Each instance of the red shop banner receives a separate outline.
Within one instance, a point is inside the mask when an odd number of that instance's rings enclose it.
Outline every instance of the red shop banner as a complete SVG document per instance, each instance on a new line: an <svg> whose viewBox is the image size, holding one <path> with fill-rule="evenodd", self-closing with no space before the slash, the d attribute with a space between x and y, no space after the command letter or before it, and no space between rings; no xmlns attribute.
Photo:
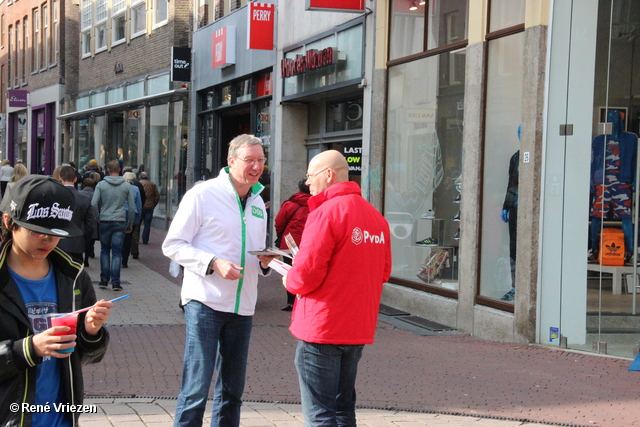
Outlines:
<svg viewBox="0 0 640 427"><path fill-rule="evenodd" d="M249 2L248 24L247 49L274 50L275 13L275 4Z"/></svg>
<svg viewBox="0 0 640 427"><path fill-rule="evenodd" d="M236 60L235 54L236 50L236 26L225 26L215 31L212 38L212 68L223 67L235 64Z"/></svg>
<svg viewBox="0 0 640 427"><path fill-rule="evenodd" d="M365 0L306 0L306 10L319 10L330 11L353 12L365 12Z"/></svg>

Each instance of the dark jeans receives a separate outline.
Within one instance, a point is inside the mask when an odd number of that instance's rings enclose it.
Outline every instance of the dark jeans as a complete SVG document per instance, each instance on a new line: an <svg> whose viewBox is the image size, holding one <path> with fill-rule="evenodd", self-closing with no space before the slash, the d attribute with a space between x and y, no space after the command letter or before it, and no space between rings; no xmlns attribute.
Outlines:
<svg viewBox="0 0 640 427"><path fill-rule="evenodd" d="M356 398L355 384L356 380L358 363L362 355L364 345L339 345L311 343L299 340L295 356L295 364L298 372L304 421L305 427L318 426L356 426L355 408Z"/></svg>
<svg viewBox="0 0 640 427"><path fill-rule="evenodd" d="M181 392L178 397L174 427L185 426L202 426L207 398L215 367L216 375L211 422L211 426L236 427L240 425L240 411L245 383L249 344L252 327L252 316L243 316L231 313L217 311L197 301L192 300L184 307L186 320L186 338Z"/></svg>
<svg viewBox="0 0 640 427"><path fill-rule="evenodd" d="M150 232L154 209L142 209L142 219L141 224L144 225L142 233L142 241L144 245L149 243Z"/></svg>
<svg viewBox="0 0 640 427"><path fill-rule="evenodd" d="M125 235L122 250L122 265L128 265L128 260L130 254L138 258L139 252L138 246L139 236L140 224L133 225L133 231L130 233L125 233Z"/></svg>
<svg viewBox="0 0 640 427"><path fill-rule="evenodd" d="M126 224L123 222L100 222L99 227L101 247L100 261L101 263L101 272L100 277L102 281L108 283L110 279L113 285L120 285L120 273L122 258L122 248L125 234Z"/></svg>

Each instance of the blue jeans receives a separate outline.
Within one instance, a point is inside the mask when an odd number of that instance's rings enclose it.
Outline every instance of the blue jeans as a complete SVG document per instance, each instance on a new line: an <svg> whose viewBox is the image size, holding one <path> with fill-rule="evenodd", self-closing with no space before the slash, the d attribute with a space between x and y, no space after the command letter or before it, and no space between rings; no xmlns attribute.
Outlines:
<svg viewBox="0 0 640 427"><path fill-rule="evenodd" d="M101 250L100 257L101 269L100 280L108 283L110 279L113 285L120 285L120 273L122 258L121 252L125 235L126 224L117 222L100 222L99 227Z"/></svg>
<svg viewBox="0 0 640 427"><path fill-rule="evenodd" d="M144 244L148 244L150 235L151 224L152 222L154 209L142 209L142 223L144 226L142 234L142 241Z"/></svg>
<svg viewBox="0 0 640 427"><path fill-rule="evenodd" d="M211 426L236 427L240 425L240 410L242 403L241 398L244 390L249 346L253 317L217 311L197 301L192 300L184 307L186 320L186 340L181 391L178 398L174 427L183 426L202 426L205 407L215 367L217 373L215 382Z"/></svg>
<svg viewBox="0 0 640 427"><path fill-rule="evenodd" d="M299 378L304 425L308 427L315 426L356 426L355 408L356 398L355 386L358 363L362 355L364 345L339 345L311 343L299 340L296 351L295 362Z"/></svg>

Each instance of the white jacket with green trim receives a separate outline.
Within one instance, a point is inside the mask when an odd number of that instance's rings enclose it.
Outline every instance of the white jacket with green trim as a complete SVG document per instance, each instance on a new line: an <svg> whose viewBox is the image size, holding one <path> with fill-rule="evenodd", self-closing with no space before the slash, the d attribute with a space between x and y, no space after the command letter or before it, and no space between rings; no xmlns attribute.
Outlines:
<svg viewBox="0 0 640 427"><path fill-rule="evenodd" d="M264 187L259 183L253 186L244 211L237 193L230 180L228 169L224 168L217 177L196 185L185 194L174 217L162 247L164 254L184 267L184 275L181 294L182 303L186 304L192 300L196 300L215 310L249 316L254 314L257 297L257 288L258 276L262 272L258 258L246 252L256 250L261 250L265 247L267 220L266 210L260 194ZM230 261L243 267L241 280L222 279L217 273L205 275L213 255L221 259Z"/></svg>

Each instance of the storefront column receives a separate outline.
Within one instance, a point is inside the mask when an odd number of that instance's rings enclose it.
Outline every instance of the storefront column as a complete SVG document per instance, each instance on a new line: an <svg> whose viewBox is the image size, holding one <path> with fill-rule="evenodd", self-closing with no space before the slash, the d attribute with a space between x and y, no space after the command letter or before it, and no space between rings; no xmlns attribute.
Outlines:
<svg viewBox="0 0 640 427"><path fill-rule="evenodd" d="M464 106L465 110L464 125L462 167L461 211L460 230L461 234L459 254L460 258L458 305L456 329L470 333L474 333L474 313L475 297L479 284L480 223L481 203L483 145L483 125L484 121L483 108L483 92L486 42L482 42L467 46L466 54L466 80Z"/></svg>
<svg viewBox="0 0 640 427"><path fill-rule="evenodd" d="M544 110L547 31L547 26L536 26L525 31L525 36L522 119L521 148L521 156L525 153L529 153L529 163L521 163L519 184L518 209L518 241L516 271L517 292L514 303L514 312L515 318L514 333L517 341L536 342L537 294L539 251L540 213L542 157L542 137L544 125L543 117L539 112Z"/></svg>

